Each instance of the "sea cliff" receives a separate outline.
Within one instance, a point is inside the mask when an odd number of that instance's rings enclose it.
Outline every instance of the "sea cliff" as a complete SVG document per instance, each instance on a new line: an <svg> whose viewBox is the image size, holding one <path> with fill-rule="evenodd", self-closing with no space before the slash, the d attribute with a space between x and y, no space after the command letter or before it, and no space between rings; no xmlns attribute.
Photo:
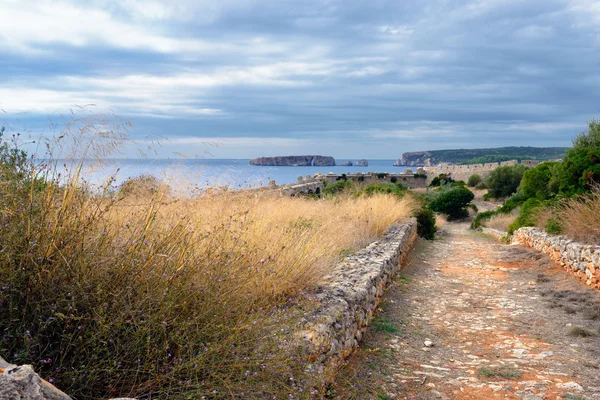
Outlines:
<svg viewBox="0 0 600 400"><path fill-rule="evenodd" d="M261 166L336 166L334 157L315 155L305 155L303 156L289 156L267 157L254 158L250 160L250 165Z"/></svg>

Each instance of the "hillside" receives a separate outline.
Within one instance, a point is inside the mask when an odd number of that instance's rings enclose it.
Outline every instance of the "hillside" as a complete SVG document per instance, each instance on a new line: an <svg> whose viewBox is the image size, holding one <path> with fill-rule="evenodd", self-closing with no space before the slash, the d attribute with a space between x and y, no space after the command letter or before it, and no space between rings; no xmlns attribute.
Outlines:
<svg viewBox="0 0 600 400"><path fill-rule="evenodd" d="M432 166L441 163L466 164L472 164L504 161L516 159L549 160L562 158L568 148L566 147L502 147L498 148L474 149L430 150L432 151L411 152L403 153L401 164L408 166Z"/></svg>

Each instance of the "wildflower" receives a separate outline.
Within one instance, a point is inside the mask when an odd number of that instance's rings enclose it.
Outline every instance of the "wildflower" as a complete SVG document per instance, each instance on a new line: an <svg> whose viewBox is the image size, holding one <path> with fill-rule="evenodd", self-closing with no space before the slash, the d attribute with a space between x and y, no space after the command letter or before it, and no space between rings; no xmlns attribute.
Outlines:
<svg viewBox="0 0 600 400"><path fill-rule="evenodd" d="M50 377L48 380L49 383L54 383L54 378Z"/></svg>

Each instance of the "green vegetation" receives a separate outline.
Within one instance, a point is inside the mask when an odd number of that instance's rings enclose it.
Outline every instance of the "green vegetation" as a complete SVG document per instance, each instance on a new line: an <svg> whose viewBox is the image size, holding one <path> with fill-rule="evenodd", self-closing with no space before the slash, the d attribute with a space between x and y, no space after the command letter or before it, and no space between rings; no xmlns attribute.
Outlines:
<svg viewBox="0 0 600 400"><path fill-rule="evenodd" d="M470 187L475 187L481 183L482 181L482 179L480 175L478 174L473 174L468 178L467 185Z"/></svg>
<svg viewBox="0 0 600 400"><path fill-rule="evenodd" d="M471 164L488 163L512 160L537 160L541 161L558 159L562 158L567 150L565 147L550 147L546 148L530 147L500 147L502 148L472 149L440 150L412 153L403 153L403 160L411 165L423 165L426 158L433 164L443 163L466 164Z"/></svg>
<svg viewBox="0 0 600 400"><path fill-rule="evenodd" d="M528 168L520 164L515 166L504 166L494 169L485 180L485 184L489 190L488 195L494 198L500 198L509 196L516 192L518 188L524 173Z"/></svg>
<svg viewBox="0 0 600 400"><path fill-rule="evenodd" d="M436 230L436 222L435 213L431 210L427 208L423 208L416 213L417 222L417 227L418 235L426 240L430 240L434 239L435 234Z"/></svg>
<svg viewBox="0 0 600 400"><path fill-rule="evenodd" d="M338 181L325 185L321 193L325 196L333 196L353 187L352 181L348 180L338 180Z"/></svg>
<svg viewBox="0 0 600 400"><path fill-rule="evenodd" d="M399 332L399 328L390 320L386 318L382 317L376 317L373 321L373 326L376 332L383 332L389 334L394 334Z"/></svg>
<svg viewBox="0 0 600 400"><path fill-rule="evenodd" d="M436 177L433 178L429 186L432 187L438 187L443 186L447 184L455 182L456 181L449 176L449 175L445 174L441 174Z"/></svg>
<svg viewBox="0 0 600 400"><path fill-rule="evenodd" d="M459 186L454 187L450 186L447 190L440 191L429 204L429 208L433 211L442 213L448 215L448 219L451 220L459 219L468 216L467 207L474 197L474 194L467 188Z"/></svg>
<svg viewBox="0 0 600 400"><path fill-rule="evenodd" d="M490 189L489 197L511 196L498 210L479 214L472 225L473 229L479 227L483 221L491 219L500 214L508 214L518 209L518 215L508 228L509 234L524 226L538 226L550 233L561 233L577 239L592 243L600 243L600 121L594 120L589 123L587 132L580 133L573 141L573 147L567 150L562 162L544 162L533 168L526 170L518 170L514 167L500 167L493 171L486 182Z"/></svg>

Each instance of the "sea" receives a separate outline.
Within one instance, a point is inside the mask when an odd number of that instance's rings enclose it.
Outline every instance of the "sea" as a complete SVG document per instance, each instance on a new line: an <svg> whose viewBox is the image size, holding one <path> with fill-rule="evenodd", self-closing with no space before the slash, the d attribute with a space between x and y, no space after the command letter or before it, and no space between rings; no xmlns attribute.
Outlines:
<svg viewBox="0 0 600 400"><path fill-rule="evenodd" d="M151 175L174 186L192 185L196 187L221 187L226 186L232 189L244 189L268 185L269 181L274 180L278 184L284 184L297 182L299 176L314 175L318 173L327 173L332 172L337 174L361 172L380 172L397 173L404 171L404 167L393 166L394 160L368 160L369 167L345 166L305 166L301 167L285 166L253 166L249 164L249 159L111 159L101 162L85 161L83 171L83 178L95 185L102 185L109 179L114 179L113 185L117 186L129 178L145 175Z"/></svg>

